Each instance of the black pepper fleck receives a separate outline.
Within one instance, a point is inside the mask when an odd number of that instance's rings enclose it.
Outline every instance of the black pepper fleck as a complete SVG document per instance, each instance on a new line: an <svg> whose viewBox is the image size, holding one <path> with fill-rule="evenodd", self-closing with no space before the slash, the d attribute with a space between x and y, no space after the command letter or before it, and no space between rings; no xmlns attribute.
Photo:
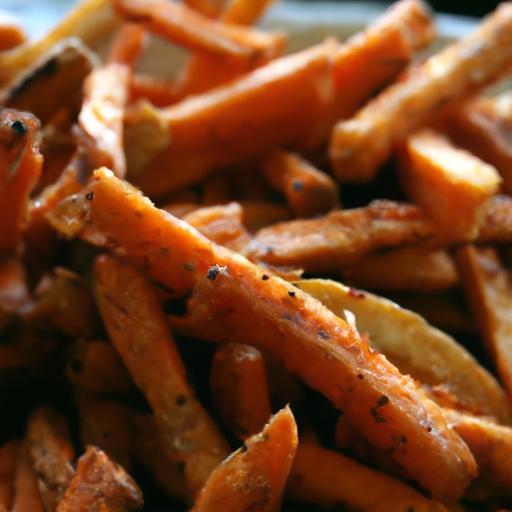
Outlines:
<svg viewBox="0 0 512 512"><path fill-rule="evenodd" d="M399 439L400 444L406 444L407 442L407 437L405 435L401 435Z"/></svg>
<svg viewBox="0 0 512 512"><path fill-rule="evenodd" d="M318 336L322 339L325 340L329 339L329 335L322 329L321 328L318 332Z"/></svg>
<svg viewBox="0 0 512 512"><path fill-rule="evenodd" d="M21 136L25 135L27 130L25 126L22 121L18 120L16 120L11 124L11 128L15 131L17 135Z"/></svg>
<svg viewBox="0 0 512 512"><path fill-rule="evenodd" d="M182 406L186 404L187 402L187 397L183 395L180 395L176 397L176 401L175 402L177 406Z"/></svg>
<svg viewBox="0 0 512 512"><path fill-rule="evenodd" d="M295 298L296 296L296 292L294 291L288 291L288 294L291 298Z"/></svg>
<svg viewBox="0 0 512 512"><path fill-rule="evenodd" d="M263 274L261 278L264 281L270 280L268 279L270 278L269 275L265 274Z"/></svg>
<svg viewBox="0 0 512 512"><path fill-rule="evenodd" d="M91 191L89 192L85 195L85 199L89 201L92 201L94 197L94 193L95 192Z"/></svg>
<svg viewBox="0 0 512 512"><path fill-rule="evenodd" d="M361 380L364 380L364 376L361 374L357 374L357 378Z"/></svg>
<svg viewBox="0 0 512 512"><path fill-rule="evenodd" d="M194 272L196 268L194 264L190 262L188 262L184 264L184 266L185 270L190 272Z"/></svg>
<svg viewBox="0 0 512 512"><path fill-rule="evenodd" d="M430 426L427 427L427 432L431 433L430 432L432 431L432 427Z"/></svg>
<svg viewBox="0 0 512 512"><path fill-rule="evenodd" d="M293 191L298 192L302 191L303 189L303 185L302 181L298 180L294 180L292 184L292 187Z"/></svg>
<svg viewBox="0 0 512 512"><path fill-rule="evenodd" d="M383 395L379 397L377 401L377 406L381 407L387 405L389 402L389 398L385 395Z"/></svg>
<svg viewBox="0 0 512 512"><path fill-rule="evenodd" d="M207 279L212 280L212 281L216 279L219 273L219 266L217 265L212 265L208 270L207 275Z"/></svg>
<svg viewBox="0 0 512 512"><path fill-rule="evenodd" d="M383 407L389 403L389 399L386 395L382 395L377 399L376 406L371 408L370 412L376 424L377 423L385 423L386 419L381 416L379 412L379 408Z"/></svg>
<svg viewBox="0 0 512 512"><path fill-rule="evenodd" d="M360 299L365 298L365 293L356 289L350 287L348 291L349 296Z"/></svg>

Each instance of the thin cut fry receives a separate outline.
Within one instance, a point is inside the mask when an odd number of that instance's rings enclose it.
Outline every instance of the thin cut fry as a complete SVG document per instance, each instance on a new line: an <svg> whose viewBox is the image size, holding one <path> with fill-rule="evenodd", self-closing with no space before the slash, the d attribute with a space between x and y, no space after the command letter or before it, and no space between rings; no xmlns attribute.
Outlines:
<svg viewBox="0 0 512 512"><path fill-rule="evenodd" d="M15 479L15 495L12 512L45 512L38 486L38 480L32 466L32 461L30 456L28 443L25 441L19 447L17 455Z"/></svg>
<svg viewBox="0 0 512 512"><path fill-rule="evenodd" d="M190 494L195 495L203 486L210 474L228 453L228 446L212 419L195 397L193 390L187 381L185 369L156 296L150 284L134 269L112 258L102 257L96 261L95 270L98 306L112 341L121 356L134 380L146 396L152 407L166 449L170 457L183 462ZM162 253L163 260L167 261L167 257ZM146 368L153 368L150 373Z"/></svg>
<svg viewBox="0 0 512 512"><path fill-rule="evenodd" d="M6 512L11 510L14 497L14 484L16 461L19 443L13 440L3 444L0 448L0 512Z"/></svg>
<svg viewBox="0 0 512 512"><path fill-rule="evenodd" d="M265 177L272 186L285 194L289 207L297 217L311 217L335 209L339 204L339 193L337 185L328 175L317 169L298 155L280 150L273 152L262 161L262 170Z"/></svg>
<svg viewBox="0 0 512 512"><path fill-rule="evenodd" d="M457 253L457 261L462 283L467 301L475 318L488 352L494 363L499 376L510 396L512 396L512 346L509 339L512 334L511 312L512 308L512 287L509 274L504 268L495 250L491 248L477 248L469 245L459 249Z"/></svg>
<svg viewBox="0 0 512 512"><path fill-rule="evenodd" d="M355 117L347 121L341 121L333 130L330 146L330 157L336 176L343 181L367 182L374 177L380 165L386 161L395 147L412 131L430 122L439 112L442 107L446 107L462 97L480 90L508 72L512 64L512 5L505 2L490 16L484 21L472 35L455 43L430 58L419 67L414 68L403 78L361 109Z"/></svg>
<svg viewBox="0 0 512 512"><path fill-rule="evenodd" d="M89 446L86 450L85 454L80 457L77 464L76 473L58 507L56 512L75 512L84 510L98 510L104 512L128 512L141 509L143 504L142 492L134 481L122 468L111 461L106 454L97 448Z"/></svg>
<svg viewBox="0 0 512 512"><path fill-rule="evenodd" d="M128 23L122 26L112 44L106 61L110 63L115 63L128 66L132 70L137 64L145 45L146 33L144 29L138 24Z"/></svg>
<svg viewBox="0 0 512 512"><path fill-rule="evenodd" d="M23 27L19 25L16 19L4 13L0 14L0 52L12 49L20 45L26 41L26 35Z"/></svg>
<svg viewBox="0 0 512 512"><path fill-rule="evenodd" d="M371 351L368 342L352 327L311 297L277 277L270 276L244 258L210 242L185 223L156 208L135 189L119 180L107 169L95 171L94 178L84 192L73 199L72 208L84 221L80 236L94 243L108 245L148 272L153 279L178 296L188 293L195 287L194 297L188 302L189 312L185 317L173 318L174 326L194 337L223 342L243 340L264 352L268 351L313 388L320 391L338 408L342 409L371 444L389 452L391 458L402 465L407 474L438 497L458 499L475 473L474 461L461 439L447 428L436 405L426 399L409 378L404 376L382 356ZM142 313L140 299L129 318L102 297L100 303L106 321L116 317L121 326L142 314L146 322L158 305ZM118 282L124 301L141 294L127 293L135 279L125 277ZM101 278L117 279L110 260L100 260ZM398 441L402 434L408 438L407 450L402 450ZM134 330L130 328L123 340L131 338ZM75 223L72 212L65 213ZM105 315L105 307L109 307L109 316ZM159 379L159 390L164 379Z"/></svg>
<svg viewBox="0 0 512 512"><path fill-rule="evenodd" d="M397 479L364 466L344 455L321 447L313 443L304 443L300 442L287 487L287 495L296 500L326 506L336 506L343 504L349 507L364 512L408 512L412 510L416 512L447 512L446 508L440 503L430 500Z"/></svg>
<svg viewBox="0 0 512 512"><path fill-rule="evenodd" d="M483 214L486 203L499 189L501 180L495 168L479 159L468 152L454 147L446 137L429 130L423 130L408 137L401 153L400 164L400 178L402 186L410 199L421 207L425 212L440 228L442 236L459 240L474 239L478 232L479 221Z"/></svg>
<svg viewBox="0 0 512 512"><path fill-rule="evenodd" d="M220 510L227 512L238 512L244 510L257 510L263 512L278 512L281 508L281 503L286 483L294 458L298 440L296 423L288 406L272 417L261 433L255 435L248 439L241 448L229 456L213 473L198 497L193 509L194 512L216 512Z"/></svg>
<svg viewBox="0 0 512 512"><path fill-rule="evenodd" d="M260 432L272 414L265 362L261 353L256 349L246 345L231 343L218 348L213 359L210 374L210 385L214 404L220 417L233 433L242 439Z"/></svg>

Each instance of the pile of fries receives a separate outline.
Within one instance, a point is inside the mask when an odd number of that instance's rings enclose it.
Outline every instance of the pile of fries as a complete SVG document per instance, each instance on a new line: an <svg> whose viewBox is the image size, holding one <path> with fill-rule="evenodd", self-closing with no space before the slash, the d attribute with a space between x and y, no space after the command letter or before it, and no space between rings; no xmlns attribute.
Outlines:
<svg viewBox="0 0 512 512"><path fill-rule="evenodd" d="M293 54L286 54L286 35L252 27L270 6L270 0L85 0L40 41L25 41L23 31L7 19L0 24L0 512L182 510L201 512L264 512L335 509L375 512L498 511L512 505L512 92L488 93L512 73L512 3L503 3L467 37L433 53L425 52L436 39L434 19L422 0L400 0L366 29L341 43L333 38ZM164 73L174 55L175 45L187 51L175 74ZM159 73L147 71L147 59L152 61Z"/></svg>

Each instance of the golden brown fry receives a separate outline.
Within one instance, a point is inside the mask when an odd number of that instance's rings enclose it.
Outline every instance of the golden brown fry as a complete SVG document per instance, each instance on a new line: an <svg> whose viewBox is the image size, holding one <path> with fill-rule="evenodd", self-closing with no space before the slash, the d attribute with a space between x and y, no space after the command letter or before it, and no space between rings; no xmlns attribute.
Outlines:
<svg viewBox="0 0 512 512"><path fill-rule="evenodd" d="M404 376L382 356L373 352L368 343L356 330L311 297L277 277L264 277L265 272L240 256L210 242L187 224L157 209L135 189L119 180L107 169L97 170L89 186L73 200L71 212L60 208L74 222L72 211L84 220L80 236L94 243L109 245L115 251L119 251L133 263L145 269L154 280L179 296L195 290L186 317L172 319L175 327L195 337L226 342L243 339L264 352L268 352L313 388L320 391L351 418L371 445L389 451L391 459L402 465L406 474L440 498L458 499L475 473L474 461L461 439L447 428L436 405L426 399L409 378ZM129 317L101 298L102 309L109 306L109 316L105 320L116 318L121 326L139 316L148 321L158 306L142 312L140 297ZM135 279L120 279L119 287L126 302L136 295L131 291ZM102 260L102 277L112 280L117 277L111 270L112 260ZM407 450L398 450L400 435L408 437ZM135 334L131 327L125 340ZM136 361L142 364L140 351ZM158 379L159 390L164 379Z"/></svg>
<svg viewBox="0 0 512 512"><path fill-rule="evenodd" d="M502 264L495 250L491 248L479 248L469 245L459 249L457 253L457 261L461 279L467 301L475 318L488 352L494 363L498 374L508 393L512 397L512 346L509 339L512 334L512 287L509 274Z"/></svg>
<svg viewBox="0 0 512 512"><path fill-rule="evenodd" d="M477 92L509 71L512 64L512 5L505 2L495 12L484 21L472 35L453 44L425 61L421 66L414 68L403 78L361 109L356 116L347 121L341 121L333 130L330 146L330 157L336 176L343 181L367 182L374 177L380 165L386 161L395 147L412 131L432 121L442 108L469 94Z"/></svg>
<svg viewBox="0 0 512 512"><path fill-rule="evenodd" d="M38 487L38 480L32 466L32 462L27 441L25 441L18 447L15 475L15 496L12 509L12 512L45 512L45 510Z"/></svg>
<svg viewBox="0 0 512 512"><path fill-rule="evenodd" d="M401 184L409 198L421 207L425 212L439 227L442 236L457 240L474 239L478 232L480 220L483 215L487 201L499 190L501 180L495 168L466 151L454 147L447 138L431 130L423 130L408 137L401 152L400 165L400 178Z"/></svg>
<svg viewBox="0 0 512 512"><path fill-rule="evenodd" d="M3 444L0 448L0 512L6 512L10 510L14 499L14 482L16 461L19 442L13 440Z"/></svg>
<svg viewBox="0 0 512 512"><path fill-rule="evenodd" d="M213 359L210 374L210 385L214 404L220 417L233 433L242 439L260 432L272 414L270 400L265 363L263 356L258 350L249 346L235 343L231 343L218 348Z"/></svg>
<svg viewBox="0 0 512 512"><path fill-rule="evenodd" d="M418 242L432 234L432 225L418 208L412 205L396 203L388 201L374 201L368 207L332 212L323 217L307 220L295 220L272 225L259 231L248 248L249 255L253 259L274 265L283 266L289 265L303 268L307 271L339 271L341 266L356 263L370 252L380 248L391 247Z"/></svg>
<svg viewBox="0 0 512 512"><path fill-rule="evenodd" d="M132 71L138 62L144 49L146 37L146 32L140 25L132 23L127 23L121 27L111 45L107 58L107 62L111 63L115 63L128 66Z"/></svg>
<svg viewBox="0 0 512 512"><path fill-rule="evenodd" d="M89 510L97 510L103 512L128 512L141 509L143 504L143 497L141 491L131 477L121 467L110 460L99 448L88 446L84 455L79 458L75 475L58 507L56 512L73 512Z"/></svg>
<svg viewBox="0 0 512 512"><path fill-rule="evenodd" d="M134 269L112 258L104 256L96 261L95 270L98 306L111 340L120 354L134 380L146 396L152 407L167 452L171 459L182 461L185 465L185 474L190 494L194 496L202 487L215 467L221 462L228 452L227 444L214 422L195 397L193 390L187 381L185 369L154 291L148 281ZM148 373L147 368L153 369Z"/></svg>
<svg viewBox="0 0 512 512"><path fill-rule="evenodd" d="M39 177L42 166L42 159L39 149L39 121L31 114L8 109L3 109L0 113L0 254L11 254L16 252L20 241L27 210L29 196Z"/></svg>
<svg viewBox="0 0 512 512"><path fill-rule="evenodd" d="M22 26L20 26L16 19L4 13L0 14L0 52L12 49L20 45L26 41L26 34Z"/></svg>
<svg viewBox="0 0 512 512"><path fill-rule="evenodd" d="M294 458L298 440L296 423L290 409L286 407L270 419L262 431L248 439L241 448L232 454L214 471L202 490L193 508L193 512L216 512L220 510L227 512L238 512L244 510L257 510L263 512L278 512L281 508L281 503L286 483Z"/></svg>
<svg viewBox="0 0 512 512"><path fill-rule="evenodd" d="M310 217L330 211L339 206L339 192L336 183L325 173L317 169L298 155L280 150L276 150L262 160L262 170L265 177L272 186L285 194L290 209L299 217Z"/></svg>
<svg viewBox="0 0 512 512"><path fill-rule="evenodd" d="M340 453L323 448L315 444L300 442L287 487L287 495L294 500L327 506L336 506L343 504L363 512L385 512L392 511L408 512L412 510L416 512L444 512L448 510L440 503L430 500L397 479L364 466ZM406 439L403 444L407 443Z"/></svg>
<svg viewBox="0 0 512 512"><path fill-rule="evenodd" d="M28 421L27 432L27 443L32 462L32 467L38 478L39 492L47 510L55 510L63 496L74 474L72 463L75 455L69 436L69 430L65 418L53 410L47 407L40 407L33 412Z"/></svg>

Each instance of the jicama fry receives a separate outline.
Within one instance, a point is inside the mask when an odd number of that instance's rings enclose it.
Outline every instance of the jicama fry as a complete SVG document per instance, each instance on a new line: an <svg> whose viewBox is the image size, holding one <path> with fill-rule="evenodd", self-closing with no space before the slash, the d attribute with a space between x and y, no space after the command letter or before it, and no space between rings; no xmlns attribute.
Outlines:
<svg viewBox="0 0 512 512"><path fill-rule="evenodd" d="M509 274L501 263L496 251L492 248L477 248L469 245L459 249L457 253L457 261L461 279L467 301L474 316L481 335L486 345L487 350L495 365L498 374L509 395L512 396L512 346L509 339L512 334L511 312L512 308L512 287Z"/></svg>
<svg viewBox="0 0 512 512"><path fill-rule="evenodd" d="M399 173L401 184L409 198L421 207L430 218L438 225L441 232L440 236L456 240L474 239L478 232L479 221L483 214L486 202L499 190L501 180L495 168L466 151L454 147L447 138L431 130L422 130L408 137L401 152Z"/></svg>
<svg viewBox="0 0 512 512"><path fill-rule="evenodd" d="M238 512L244 510L257 510L263 512L278 512L281 508L281 503L286 483L294 458L298 442L296 422L288 406L272 417L262 431L248 439L241 448L229 456L213 473L199 495L193 508L193 512L216 512L220 510L227 512Z"/></svg>
<svg viewBox="0 0 512 512"><path fill-rule="evenodd" d="M26 35L22 26L17 22L16 18L10 16L3 12L0 15L0 52L12 49L20 45L26 41Z"/></svg>
<svg viewBox="0 0 512 512"><path fill-rule="evenodd" d="M396 203L387 201L374 201L368 207L332 212L325 216L313 219L284 222L272 225L259 231L248 248L249 255L253 259L275 265L300 267L308 271L339 271L341 266L356 263L373 250L418 242L432 235L432 226L419 209L413 205Z"/></svg>
<svg viewBox="0 0 512 512"><path fill-rule="evenodd" d="M75 512L85 510L100 510L104 512L127 512L141 509L143 505L143 499L141 491L131 477L124 471L122 467L112 462L105 453L97 448L88 446L84 455L79 458L76 469L76 473L58 507L56 512Z"/></svg>
<svg viewBox="0 0 512 512"><path fill-rule="evenodd" d="M42 165L42 159L39 149L39 122L32 114L24 113L9 109L3 109L0 114L0 254L11 254L17 251L21 236L26 215L29 196L39 177Z"/></svg>
<svg viewBox="0 0 512 512"><path fill-rule="evenodd" d="M414 68L404 77L360 110L352 119L340 122L333 130L330 145L330 155L335 174L341 181L367 182L374 177L380 165L386 161L395 147L412 131L432 121L442 108L450 105L460 98L479 91L508 72L512 65L512 5L505 2L477 28L472 35L455 43L426 60L421 66Z"/></svg>
<svg viewBox="0 0 512 512"><path fill-rule="evenodd" d="M285 194L290 209L299 217L311 217L335 209L339 204L339 193L337 185L328 175L317 169L298 155L280 150L276 150L262 160L262 170L265 177L272 186Z"/></svg>
<svg viewBox="0 0 512 512"><path fill-rule="evenodd" d="M12 512L45 512L38 486L38 479L32 467L32 463L29 451L28 443L26 441L21 443L18 449L17 456L15 474L15 495Z"/></svg>
<svg viewBox="0 0 512 512"><path fill-rule="evenodd" d="M382 290L440 291L454 287L458 282L458 276L451 256L444 249L430 250L424 247L412 246L390 250L386 252L373 254L354 265L343 270L342 274L347 281L356 286L367 289Z"/></svg>
<svg viewBox="0 0 512 512"><path fill-rule="evenodd" d="M193 390L187 381L185 369L154 291L148 281L134 269L112 258L104 256L96 260L95 271L98 306L111 340L121 356L134 380L145 395L153 409L159 430L169 456L184 463L189 493L193 496L201 489L211 473L228 453L228 446L212 419L195 397ZM163 260L167 261L167 257L163 255ZM146 368L153 368L150 373Z"/></svg>
<svg viewBox="0 0 512 512"><path fill-rule="evenodd" d="M266 373L265 362L261 353L255 348L246 345L231 343L218 348L213 359L210 374L210 386L214 404L218 413L226 425L234 434L243 439L260 432L272 414Z"/></svg>
<svg viewBox="0 0 512 512"><path fill-rule="evenodd" d="M14 496L14 482L17 453L19 443L13 440L3 444L0 448L0 512L6 512L12 509L11 508Z"/></svg>
<svg viewBox="0 0 512 512"><path fill-rule="evenodd" d="M409 512L413 510L417 512L444 512L448 510L440 503L434 502L395 478L366 467L343 455L334 451L323 448L315 444L301 442L298 447L287 488L287 494L291 499L327 506L335 506L343 504L363 512L386 512L391 511Z"/></svg>
<svg viewBox="0 0 512 512"><path fill-rule="evenodd" d="M512 417L511 410L506 396L492 375L479 365L472 355L448 335L430 326L417 314L401 308L396 304L384 298L350 288L331 280L310 279L296 282L299 287L320 301L338 316L344 317L346 309L355 315L355 321L359 329L368 335L370 344L398 367L402 373L409 374L415 379L427 386L443 385L463 404L473 410L495 416L506 422L510 422Z"/></svg>
<svg viewBox="0 0 512 512"><path fill-rule="evenodd" d="M69 430L65 418L53 410L47 407L41 407L32 413L28 421L27 432L27 443L32 462L32 467L38 478L38 485L40 494L46 509L54 511L63 496L74 474L73 466L74 452L69 436Z"/></svg>
<svg viewBox="0 0 512 512"><path fill-rule="evenodd" d="M145 74L135 73L130 76L129 93L130 102L135 102L142 99L147 100L157 107L164 107L176 102L179 98L174 82Z"/></svg>
<svg viewBox="0 0 512 512"><path fill-rule="evenodd" d="M390 451L390 457L403 466L406 473L438 497L458 499L475 473L474 461L461 439L447 428L437 407L425 398L410 379L404 376L382 356L371 351L368 342L352 327L311 297L277 277L266 278L263 271L242 257L211 243L187 224L157 209L135 189L119 180L108 170L97 170L90 185L70 203L73 211L83 219L81 237L93 243L107 245L147 271L154 280L179 296L188 293L195 287L193 298L188 303L189 313L184 317L173 317L173 326L195 337L225 342L242 340L284 362L287 368L298 375L312 388L320 391L338 408L342 409L372 445ZM119 284L125 299L137 295L128 291L135 281L130 276ZM112 260L103 259L100 265L111 282L116 276L110 270ZM146 321L153 313L141 311L140 299L130 319L143 315ZM129 319L112 306L108 318L116 317L123 324ZM399 450L398 439L402 434L408 438L407 450ZM71 222L73 214L62 205L61 214L66 214ZM100 299L102 310L109 303ZM159 390L163 379L158 379Z"/></svg>
<svg viewBox="0 0 512 512"><path fill-rule="evenodd" d="M128 66L132 70L137 64L145 45L146 33L144 29L140 25L133 23L127 23L121 27L111 45L107 58L107 62L111 63L115 63Z"/></svg>

